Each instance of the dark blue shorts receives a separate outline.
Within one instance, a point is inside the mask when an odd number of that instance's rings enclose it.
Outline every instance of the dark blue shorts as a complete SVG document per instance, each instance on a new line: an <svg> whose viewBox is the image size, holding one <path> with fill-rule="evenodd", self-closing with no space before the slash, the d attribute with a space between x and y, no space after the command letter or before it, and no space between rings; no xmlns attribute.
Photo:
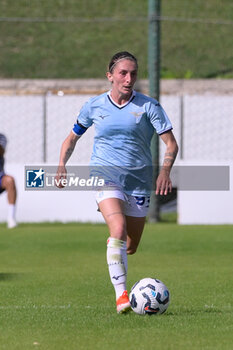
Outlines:
<svg viewBox="0 0 233 350"><path fill-rule="evenodd" d="M0 194L6 190L1 187L2 178L5 174L2 174L0 177Z"/></svg>

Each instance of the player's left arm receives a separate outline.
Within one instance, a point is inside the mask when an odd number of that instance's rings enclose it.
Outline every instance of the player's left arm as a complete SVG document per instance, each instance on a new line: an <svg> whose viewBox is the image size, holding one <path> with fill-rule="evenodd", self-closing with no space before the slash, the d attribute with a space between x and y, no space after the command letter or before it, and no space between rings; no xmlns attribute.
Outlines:
<svg viewBox="0 0 233 350"><path fill-rule="evenodd" d="M161 133L160 137L166 145L166 149L163 162L162 167L156 182L156 195L160 194L161 195L167 195L169 191L170 193L172 190L172 183L170 177L170 173L178 152L178 146L175 138L171 130L167 132L162 134Z"/></svg>

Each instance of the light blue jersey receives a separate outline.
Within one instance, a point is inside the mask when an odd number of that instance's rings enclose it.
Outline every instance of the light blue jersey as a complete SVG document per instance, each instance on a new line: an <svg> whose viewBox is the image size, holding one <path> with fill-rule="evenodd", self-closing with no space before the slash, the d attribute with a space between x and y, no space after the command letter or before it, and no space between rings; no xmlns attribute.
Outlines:
<svg viewBox="0 0 233 350"><path fill-rule="evenodd" d="M94 124L95 126L95 133L93 150L90 165L96 170L96 174L104 176L106 181L113 183L122 189L125 193L136 196L149 196L152 189L152 160L150 148L151 140L155 130L159 135L172 129L171 123L165 112L159 103L155 100L138 92L134 91L130 100L125 105L118 105L110 98L110 92L102 94L89 100L82 108L78 117L77 122L82 127L87 128ZM75 125L73 131L76 132Z"/></svg>

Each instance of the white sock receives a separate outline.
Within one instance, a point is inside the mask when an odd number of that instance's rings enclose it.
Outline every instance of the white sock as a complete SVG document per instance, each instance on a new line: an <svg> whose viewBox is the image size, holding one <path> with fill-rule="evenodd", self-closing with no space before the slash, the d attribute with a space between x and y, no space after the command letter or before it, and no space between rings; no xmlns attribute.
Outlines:
<svg viewBox="0 0 233 350"><path fill-rule="evenodd" d="M118 299L126 289L127 269L127 246L125 241L120 240L110 237L107 242L107 260L109 271L110 278L115 290L116 295L116 299Z"/></svg>
<svg viewBox="0 0 233 350"><path fill-rule="evenodd" d="M16 206L15 204L8 204L8 220L15 220L15 216Z"/></svg>

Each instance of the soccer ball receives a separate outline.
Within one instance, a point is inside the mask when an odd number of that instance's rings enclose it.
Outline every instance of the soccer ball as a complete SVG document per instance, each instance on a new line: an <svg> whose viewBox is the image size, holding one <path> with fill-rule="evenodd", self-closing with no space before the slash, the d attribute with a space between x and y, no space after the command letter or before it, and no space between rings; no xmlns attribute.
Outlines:
<svg viewBox="0 0 233 350"><path fill-rule="evenodd" d="M170 299L170 294L168 288L164 284L164 283L157 279L149 278L144 278L135 283L130 292L129 297L132 309L136 313L142 315L146 314L150 315L155 314L160 314L164 313L167 309L169 305Z"/></svg>

